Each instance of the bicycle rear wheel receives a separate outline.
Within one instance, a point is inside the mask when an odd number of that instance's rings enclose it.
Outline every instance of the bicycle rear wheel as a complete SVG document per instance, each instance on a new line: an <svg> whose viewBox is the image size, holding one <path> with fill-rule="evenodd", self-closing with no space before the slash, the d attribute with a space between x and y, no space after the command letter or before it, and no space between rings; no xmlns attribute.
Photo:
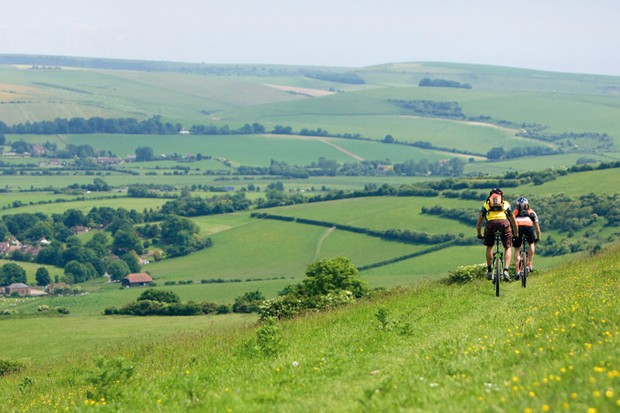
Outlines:
<svg viewBox="0 0 620 413"><path fill-rule="evenodd" d="M526 243L524 242L522 246L521 253L520 262L521 260L521 269L520 273L521 277L521 284L523 288L526 288L527 280L527 278L529 274L527 263L528 257L528 247Z"/></svg>
<svg viewBox="0 0 620 413"><path fill-rule="evenodd" d="M501 259L497 259L497 257L495 261L494 272L494 276L495 292L497 297L499 297L500 293L500 284L503 273L503 266L502 264L503 260Z"/></svg>

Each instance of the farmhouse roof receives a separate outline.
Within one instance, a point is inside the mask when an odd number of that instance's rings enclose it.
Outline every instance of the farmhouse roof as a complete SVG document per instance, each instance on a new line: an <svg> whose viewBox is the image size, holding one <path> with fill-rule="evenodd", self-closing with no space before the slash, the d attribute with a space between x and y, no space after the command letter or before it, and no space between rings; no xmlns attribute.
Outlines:
<svg viewBox="0 0 620 413"><path fill-rule="evenodd" d="M29 286L23 283L13 283L7 286L7 287L12 289L19 288L29 288Z"/></svg>
<svg viewBox="0 0 620 413"><path fill-rule="evenodd" d="M151 276L149 274L145 273L131 273L125 277L123 277L131 283L139 283L152 282L153 280Z"/></svg>

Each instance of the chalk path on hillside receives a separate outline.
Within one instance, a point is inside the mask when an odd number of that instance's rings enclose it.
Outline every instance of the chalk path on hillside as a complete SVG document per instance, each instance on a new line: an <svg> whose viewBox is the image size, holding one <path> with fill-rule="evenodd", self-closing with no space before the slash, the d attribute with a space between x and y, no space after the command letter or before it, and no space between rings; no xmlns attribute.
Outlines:
<svg viewBox="0 0 620 413"><path fill-rule="evenodd" d="M320 137L316 137L314 138L326 144L331 146L344 153L350 156L359 161L365 161L365 159L360 156L341 147L331 142L325 138Z"/></svg>
<svg viewBox="0 0 620 413"><path fill-rule="evenodd" d="M314 260L317 260L319 256L321 247L323 242L336 228L337 227L330 227L323 233L317 243L316 247Z"/></svg>

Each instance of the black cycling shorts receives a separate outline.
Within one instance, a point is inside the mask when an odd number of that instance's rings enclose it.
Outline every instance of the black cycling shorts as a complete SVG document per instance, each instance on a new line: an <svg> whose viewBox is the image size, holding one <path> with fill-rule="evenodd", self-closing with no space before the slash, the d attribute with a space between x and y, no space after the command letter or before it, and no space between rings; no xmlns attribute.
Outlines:
<svg viewBox="0 0 620 413"><path fill-rule="evenodd" d="M535 243L536 238L535 233L534 227L532 226L520 226L518 227L519 231L517 238L513 241L513 245L515 248L519 248L522 244L521 237L522 234L525 235L527 242L531 244Z"/></svg>

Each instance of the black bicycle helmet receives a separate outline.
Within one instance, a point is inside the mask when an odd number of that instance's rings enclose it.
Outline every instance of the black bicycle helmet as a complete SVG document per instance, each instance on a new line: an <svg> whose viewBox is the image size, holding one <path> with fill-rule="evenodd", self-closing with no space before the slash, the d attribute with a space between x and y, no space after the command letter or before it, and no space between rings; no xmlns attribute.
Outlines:
<svg viewBox="0 0 620 413"><path fill-rule="evenodd" d="M489 196L490 196L495 193L498 194L503 195L503 193L501 189L497 188L494 188L490 191Z"/></svg>

